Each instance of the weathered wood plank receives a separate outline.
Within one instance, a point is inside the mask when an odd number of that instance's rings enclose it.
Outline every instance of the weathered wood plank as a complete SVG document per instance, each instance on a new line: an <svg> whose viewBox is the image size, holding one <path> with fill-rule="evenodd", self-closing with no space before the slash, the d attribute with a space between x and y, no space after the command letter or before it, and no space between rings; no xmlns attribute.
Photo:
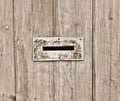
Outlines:
<svg viewBox="0 0 120 101"><path fill-rule="evenodd" d="M94 53L95 69L95 73L94 77L96 74L95 87L95 92L94 101L120 101L120 62L120 20L119 22L120 16L120 4L119 0L97 0L95 1L94 24L95 29L94 34Z"/></svg>
<svg viewBox="0 0 120 101"><path fill-rule="evenodd" d="M14 61L14 47L13 30L13 1L11 0L0 0L0 101L11 101L11 100L13 101L13 99L15 95L15 78Z"/></svg>
<svg viewBox="0 0 120 101"><path fill-rule="evenodd" d="M110 92L111 96L110 94L111 98L111 101L120 101L120 1L118 0L113 0L112 2L111 0L110 9L111 10L109 19L112 21L110 22L111 24L110 28L111 32L111 63L110 61L111 65L111 76L110 74L111 80L111 85L110 83L111 88Z"/></svg>
<svg viewBox="0 0 120 101"><path fill-rule="evenodd" d="M52 85L53 85L53 63L45 62L33 62L32 57L32 39L33 37L48 36L52 36L52 31L53 27L52 22L52 0L13 0L15 1L14 5L15 17L14 15L15 24L15 28L16 52L16 73L17 79L16 77L17 86L16 91L17 89L17 94L16 100L19 101L53 101L53 89L54 89Z"/></svg>
<svg viewBox="0 0 120 101"><path fill-rule="evenodd" d="M36 20L33 20L33 27L34 25L33 32L33 37L44 37L53 36L53 1L51 0L34 0L33 5L33 15L35 16L32 18ZM35 96L39 97L38 98L37 101L54 101L53 98L53 93L54 89L53 82L53 63L51 62L36 62L34 65L34 66L36 73L37 74L34 74L35 87L34 88Z"/></svg>
<svg viewBox="0 0 120 101"><path fill-rule="evenodd" d="M57 0L55 4L55 24L54 24L56 28L55 29L55 36L68 37L84 37L85 41L84 46L85 44L85 60L83 61L75 61L71 62L71 61L66 62L62 61L63 62L57 62L54 67L54 73L55 91L55 101L92 101L92 0L84 0L86 1L80 0Z"/></svg>
<svg viewBox="0 0 120 101"><path fill-rule="evenodd" d="M32 8L32 4L31 0L14 0L14 25L15 41L15 52L16 68L16 100L19 101L24 101L31 100L30 96L31 92L31 90L30 88L32 87L31 82L33 82L33 76L32 78L33 72L33 63L31 57L32 59L31 53L32 55L32 43L31 45L32 37ZM31 96L34 97L34 96L35 95Z"/></svg>

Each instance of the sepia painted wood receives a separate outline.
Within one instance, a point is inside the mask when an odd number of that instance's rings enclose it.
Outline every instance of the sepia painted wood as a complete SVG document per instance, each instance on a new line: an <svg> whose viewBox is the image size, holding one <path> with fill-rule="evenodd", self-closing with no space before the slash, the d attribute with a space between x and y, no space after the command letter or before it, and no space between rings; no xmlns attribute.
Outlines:
<svg viewBox="0 0 120 101"><path fill-rule="evenodd" d="M70 62L62 61L58 62L54 64L54 71L55 89L54 91L55 101L92 101L92 0L84 0L86 1L80 0L56 0L54 4L55 4L55 8L54 15L55 19L54 26L54 36L63 37L84 37L85 41L84 45L85 51L85 60L80 62L81 61L68 61Z"/></svg>
<svg viewBox="0 0 120 101"><path fill-rule="evenodd" d="M111 72L110 78L111 82L110 83L111 90L110 88L111 99L109 100L114 101L120 101L120 1L118 0L111 1L113 0L111 0L110 7L110 11L109 16L110 24L111 40L111 53L110 57L111 56L110 66L111 65L110 69L111 67L110 71L111 69L110 74Z"/></svg>
<svg viewBox="0 0 120 101"><path fill-rule="evenodd" d="M14 25L15 41L15 52L16 68L16 100L19 101L28 101L32 100L30 94L31 94L31 90L32 86L31 82L33 82L33 63L31 59L32 58L31 55L32 52L31 51L32 47L31 49L32 29L32 1L30 0L14 0ZM34 93L32 96L34 97Z"/></svg>
<svg viewBox="0 0 120 101"><path fill-rule="evenodd" d="M83 100L91 101L92 99L92 64L91 66L92 60L92 50L88 50L92 48L92 16L91 11L92 9L91 4L92 6L91 1L88 0L87 2L81 1L73 1L71 2L67 0L63 1L62 0L58 0L58 2L52 1L38 0L34 1L30 0L23 1L25 0L15 0L14 5L14 11L15 11L14 15L15 25L14 24L15 30L15 40L16 48L15 46L16 53L15 51L16 63L16 81L17 85L16 92L16 100L20 101L24 101L28 100L37 101L75 101L73 100L80 101L78 100L85 101ZM82 36L86 39L85 42L86 49L85 52L85 56L86 60L83 62L37 62L33 63L32 58L32 38L35 37L45 37L48 36L69 36L69 37L73 36L78 37Z"/></svg>
<svg viewBox="0 0 120 101"><path fill-rule="evenodd" d="M94 58L95 74L93 75L95 79L95 83L94 90L95 88L94 97L94 101L120 101L120 19L120 4L119 0L95 0L94 2L95 6L94 17L94 24L93 22L94 30Z"/></svg>
<svg viewBox="0 0 120 101"><path fill-rule="evenodd" d="M85 0L87 1L79 0L16 0L1 0L0 3L0 42L0 101L64 101L120 101L120 27L119 29L120 23L120 10L120 4L119 0ZM85 51L84 57L85 57L84 61L70 61L48 62L33 62L32 49L32 41L33 37L84 37L84 47ZM91 15L93 10L93 16ZM93 75L91 74L93 69ZM93 33L91 32L93 28Z"/></svg>
<svg viewBox="0 0 120 101"><path fill-rule="evenodd" d="M54 84L53 71L53 67L54 63L52 62L35 62L34 65L34 92L36 97L37 97L36 101L54 101L54 95L53 97L54 88ZM34 18L33 23L33 37L49 37L53 36L53 1L51 0L34 0L33 5L33 20Z"/></svg>
<svg viewBox="0 0 120 101"><path fill-rule="evenodd" d="M53 83L53 63L47 62L36 62L34 63L32 59L32 41L33 37L37 37L44 36L44 37L48 36L52 36L52 28L53 30L52 23L52 0L14 0L14 20L15 26L14 24L15 32L15 40L16 48L15 46L16 53L15 51L16 69L16 100L19 101L54 101L53 98L53 88L54 90Z"/></svg>
<svg viewBox="0 0 120 101"><path fill-rule="evenodd" d="M11 0L0 0L0 101L14 101L15 93L15 78L14 61L14 41L13 36L14 38L13 33L13 1Z"/></svg>

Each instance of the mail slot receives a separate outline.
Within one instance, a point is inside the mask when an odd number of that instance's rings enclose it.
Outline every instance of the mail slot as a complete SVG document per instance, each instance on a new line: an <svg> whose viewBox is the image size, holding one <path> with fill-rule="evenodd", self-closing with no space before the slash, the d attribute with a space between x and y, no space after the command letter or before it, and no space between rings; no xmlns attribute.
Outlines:
<svg viewBox="0 0 120 101"><path fill-rule="evenodd" d="M84 59L83 42L83 38L81 37L36 37L38 38L33 38L33 61L50 61L65 60L82 60Z"/></svg>
<svg viewBox="0 0 120 101"><path fill-rule="evenodd" d="M74 50L74 46L44 46L43 49L43 51L69 51Z"/></svg>

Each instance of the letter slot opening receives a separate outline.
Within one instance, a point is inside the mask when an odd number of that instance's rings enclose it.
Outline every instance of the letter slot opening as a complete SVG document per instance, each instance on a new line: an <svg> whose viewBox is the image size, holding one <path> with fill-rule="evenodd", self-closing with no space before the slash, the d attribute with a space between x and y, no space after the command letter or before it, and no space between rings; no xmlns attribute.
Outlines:
<svg viewBox="0 0 120 101"><path fill-rule="evenodd" d="M43 51L73 51L74 50L74 46L43 46Z"/></svg>

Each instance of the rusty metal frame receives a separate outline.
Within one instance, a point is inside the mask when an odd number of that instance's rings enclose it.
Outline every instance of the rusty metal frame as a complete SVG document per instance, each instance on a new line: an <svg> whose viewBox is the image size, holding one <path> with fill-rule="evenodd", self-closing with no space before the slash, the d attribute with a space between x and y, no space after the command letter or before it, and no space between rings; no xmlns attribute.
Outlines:
<svg viewBox="0 0 120 101"><path fill-rule="evenodd" d="M83 37L36 37L38 38L33 38L33 61L51 61L66 60L84 60L84 55L83 42L84 44L83 39ZM74 50L73 50L67 51L69 50L61 51L43 51L43 45L44 47L47 46L74 46Z"/></svg>

